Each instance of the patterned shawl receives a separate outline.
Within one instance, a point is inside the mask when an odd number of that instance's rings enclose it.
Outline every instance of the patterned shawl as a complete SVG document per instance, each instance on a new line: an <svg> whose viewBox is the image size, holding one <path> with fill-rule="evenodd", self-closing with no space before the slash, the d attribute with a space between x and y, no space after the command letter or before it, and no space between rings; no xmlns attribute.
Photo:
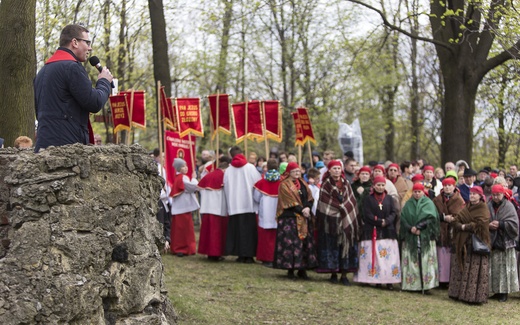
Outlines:
<svg viewBox="0 0 520 325"><path fill-rule="evenodd" d="M500 203L498 207L494 207L493 200L488 201L488 206L490 213L490 221L498 220L500 223L500 228L490 232L491 243L493 248L501 247L504 249L515 247L515 243L514 240L518 238L518 217L514 205L505 198Z"/></svg>
<svg viewBox="0 0 520 325"><path fill-rule="evenodd" d="M309 220L306 219L301 212L304 207L309 205L313 200L310 190L307 185L302 179L298 179L299 187L295 185L291 178L287 176L280 184L278 193L277 214L277 219L286 209L297 208L294 214L296 218L299 238L303 240L308 234L308 224ZM302 188L307 191L307 202L302 202Z"/></svg>
<svg viewBox="0 0 520 325"><path fill-rule="evenodd" d="M320 195L317 207L317 213L320 219L323 220L323 225L325 233L330 234L337 235L337 243L343 247L342 255L343 259L347 255L350 248L358 239L360 224L360 218L358 215L356 207L356 201L351 187L347 180L342 176L340 179L340 187L337 186L337 182L330 175L322 185L320 191Z"/></svg>
<svg viewBox="0 0 520 325"><path fill-rule="evenodd" d="M464 200L460 194L459 190L456 187L454 191L455 191L449 199L446 198L442 189L441 193L433 199L433 203L434 203L438 211L439 215L445 214L454 216L458 213L464 208L465 204ZM445 247L450 247L450 237L449 232L451 227L448 222L440 222L440 239L438 245Z"/></svg>
<svg viewBox="0 0 520 325"><path fill-rule="evenodd" d="M428 253L430 248L429 240L437 239L439 232L439 220L437 210L431 199L426 196L422 196L419 200L412 198L407 201L401 212L401 217L400 238L406 242L407 246L411 253L411 257L413 262L417 261L418 256L417 255L418 249L417 240L418 236L410 232L411 228L416 226L420 223L427 222L426 228L420 230L420 236L421 246L423 253Z"/></svg>
<svg viewBox="0 0 520 325"><path fill-rule="evenodd" d="M477 235L480 239L490 247L490 240L489 227L490 217L489 210L485 202L481 201L476 204L470 204L460 211L455 217L454 221L452 222L453 232L453 244L456 250L457 259L460 269L464 270L464 264L463 262L467 254L466 245L469 236L473 233ZM461 230L462 224L469 224L470 226L471 232Z"/></svg>

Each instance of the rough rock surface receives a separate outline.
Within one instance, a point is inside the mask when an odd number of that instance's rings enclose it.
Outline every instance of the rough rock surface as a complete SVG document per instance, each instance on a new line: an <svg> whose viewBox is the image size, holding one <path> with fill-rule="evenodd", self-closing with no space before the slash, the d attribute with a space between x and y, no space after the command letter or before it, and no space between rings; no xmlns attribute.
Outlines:
<svg viewBox="0 0 520 325"><path fill-rule="evenodd" d="M51 147L37 154L28 150L0 149L0 324L174 324L176 318L174 310L166 294L163 279L163 266L159 250L163 243L161 225L156 221L155 214L162 181L157 174L157 167L141 146L93 146L71 145L60 147Z"/></svg>

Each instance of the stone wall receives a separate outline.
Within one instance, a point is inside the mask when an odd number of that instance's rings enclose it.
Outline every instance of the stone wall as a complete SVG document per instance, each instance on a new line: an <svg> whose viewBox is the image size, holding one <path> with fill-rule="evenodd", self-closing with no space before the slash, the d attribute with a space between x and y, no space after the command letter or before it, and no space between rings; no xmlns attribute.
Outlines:
<svg viewBox="0 0 520 325"><path fill-rule="evenodd" d="M94 146L73 145L61 147L52 147L37 154L28 150L0 149L0 324L175 324L175 312L166 294L163 279L163 265L158 247L162 247L162 229L155 216L160 189L162 185L156 166L145 150L138 146Z"/></svg>

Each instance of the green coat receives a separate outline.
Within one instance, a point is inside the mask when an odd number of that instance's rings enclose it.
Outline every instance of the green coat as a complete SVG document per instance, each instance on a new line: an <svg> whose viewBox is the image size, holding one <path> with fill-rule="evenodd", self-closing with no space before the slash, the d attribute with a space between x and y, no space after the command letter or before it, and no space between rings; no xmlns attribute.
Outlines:
<svg viewBox="0 0 520 325"><path fill-rule="evenodd" d="M399 238L407 243L407 247L411 250L411 255L417 257L417 235L410 233L413 226L421 230L420 236L421 246L424 253L428 253L430 246L429 241L438 239L440 228L438 213L436 207L431 199L425 196L424 196L417 200L412 197L406 203L401 212L400 229Z"/></svg>

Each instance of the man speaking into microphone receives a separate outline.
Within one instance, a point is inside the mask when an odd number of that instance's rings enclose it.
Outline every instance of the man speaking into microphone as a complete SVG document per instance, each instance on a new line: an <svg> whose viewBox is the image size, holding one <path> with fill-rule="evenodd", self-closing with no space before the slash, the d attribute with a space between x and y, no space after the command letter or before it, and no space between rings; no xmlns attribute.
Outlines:
<svg viewBox="0 0 520 325"><path fill-rule="evenodd" d="M93 136L90 126L89 113L96 113L102 109L110 94L113 77L106 67L101 69L94 89L82 62L86 62L89 54L92 49L88 30L80 25L67 25L62 31L60 36L59 47L55 53L47 60L44 66L38 73L34 82L36 116L38 121L37 136L35 151L52 146L58 146L77 143L88 144Z"/></svg>

